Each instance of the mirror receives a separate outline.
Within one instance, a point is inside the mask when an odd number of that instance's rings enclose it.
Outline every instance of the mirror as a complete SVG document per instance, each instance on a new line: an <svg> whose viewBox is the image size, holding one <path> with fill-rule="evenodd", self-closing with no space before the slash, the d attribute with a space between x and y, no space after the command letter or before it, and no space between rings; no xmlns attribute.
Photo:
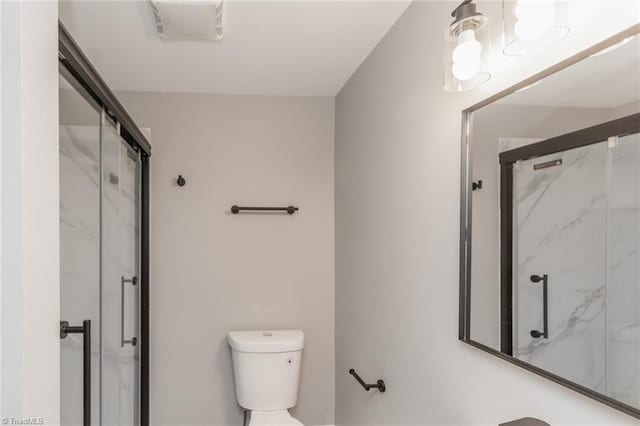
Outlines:
<svg viewBox="0 0 640 426"><path fill-rule="evenodd" d="M464 112L463 139L463 181L462 190L460 339L634 416L640 418L640 34L640 26L636 26Z"/></svg>

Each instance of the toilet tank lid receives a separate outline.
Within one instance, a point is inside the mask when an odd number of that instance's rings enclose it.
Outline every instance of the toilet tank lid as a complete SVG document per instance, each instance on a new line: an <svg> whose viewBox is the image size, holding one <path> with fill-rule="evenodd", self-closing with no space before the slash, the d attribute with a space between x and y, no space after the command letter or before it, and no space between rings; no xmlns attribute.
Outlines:
<svg viewBox="0 0 640 426"><path fill-rule="evenodd" d="M268 353L289 352L302 350L304 346L304 333L300 330L261 330L259 331L230 331L228 334L228 341L232 349L239 352L260 353Z"/></svg>

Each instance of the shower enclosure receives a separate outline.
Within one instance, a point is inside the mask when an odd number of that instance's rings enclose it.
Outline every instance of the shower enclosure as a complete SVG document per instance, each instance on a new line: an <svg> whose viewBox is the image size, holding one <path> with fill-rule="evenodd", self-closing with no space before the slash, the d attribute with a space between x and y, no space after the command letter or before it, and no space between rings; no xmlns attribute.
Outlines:
<svg viewBox="0 0 640 426"><path fill-rule="evenodd" d="M545 141L501 154L504 229L512 229L503 236L503 253L510 252L503 263L503 271L512 270L510 313L503 310L503 335L512 338L511 342L503 342L503 351L509 351L514 357L632 406L640 406L640 400L640 280L640 134L627 131L637 127L639 117L634 116L635 124L626 117L561 140Z"/></svg>
<svg viewBox="0 0 640 426"><path fill-rule="evenodd" d="M148 302L148 197L148 147L139 144L128 115L124 116L119 104L113 104L112 94L65 31L60 27L59 147L60 151L60 252L61 294L60 298L61 378L61 424L66 425L148 425Z"/></svg>

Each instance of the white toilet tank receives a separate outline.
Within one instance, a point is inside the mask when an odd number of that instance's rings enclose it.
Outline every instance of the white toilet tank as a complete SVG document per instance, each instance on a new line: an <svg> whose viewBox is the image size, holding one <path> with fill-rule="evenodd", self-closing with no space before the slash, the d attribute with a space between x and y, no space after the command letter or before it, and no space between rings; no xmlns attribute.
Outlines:
<svg viewBox="0 0 640 426"><path fill-rule="evenodd" d="M245 409L259 411L272 411L283 410L296 406L297 400L300 372L301 357L304 344L304 333L299 330L289 330L277 331L233 331L228 333L228 341L231 346L236 395L239 404Z"/></svg>

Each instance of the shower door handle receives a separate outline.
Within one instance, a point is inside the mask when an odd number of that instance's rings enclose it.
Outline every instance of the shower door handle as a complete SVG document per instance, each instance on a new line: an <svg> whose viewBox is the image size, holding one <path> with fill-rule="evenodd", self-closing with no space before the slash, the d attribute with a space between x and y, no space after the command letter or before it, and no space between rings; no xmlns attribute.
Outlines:
<svg viewBox="0 0 640 426"><path fill-rule="evenodd" d="M130 339L125 339L125 284L129 283L135 287L137 283L137 277L133 277L130 279L126 279L123 275L121 278L121 347L125 347L125 344L129 344L133 346L137 346L137 338L133 337Z"/></svg>
<svg viewBox="0 0 640 426"><path fill-rule="evenodd" d="M84 320L82 326L70 326L68 321L60 321L60 338L65 339L68 334L83 334L83 426L90 426L91 422L91 320Z"/></svg>
<svg viewBox="0 0 640 426"><path fill-rule="evenodd" d="M534 338L538 338L542 337L548 340L548 276L549 275L545 274L541 276L537 275L532 275L530 278L531 282L536 283L542 281L543 285L543 331L535 330L531 330L530 335Z"/></svg>

